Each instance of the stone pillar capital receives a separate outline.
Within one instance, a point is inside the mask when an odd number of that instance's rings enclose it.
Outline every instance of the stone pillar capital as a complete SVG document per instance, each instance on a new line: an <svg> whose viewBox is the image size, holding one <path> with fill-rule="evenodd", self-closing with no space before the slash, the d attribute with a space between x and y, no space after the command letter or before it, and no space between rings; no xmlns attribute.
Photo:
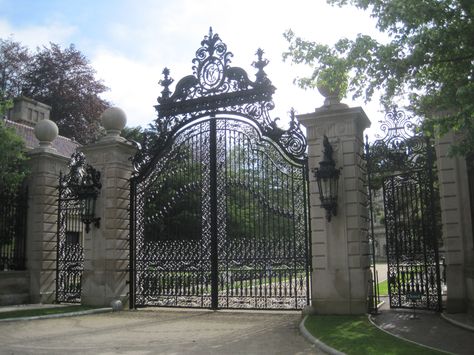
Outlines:
<svg viewBox="0 0 474 355"><path fill-rule="evenodd" d="M360 107L356 107L352 108L348 107L327 108L323 107L317 109L313 112L305 114L297 115L297 119L307 130L307 135L308 141L326 135L329 137L344 136L353 135L363 131L371 125L371 123L363 109Z"/></svg>

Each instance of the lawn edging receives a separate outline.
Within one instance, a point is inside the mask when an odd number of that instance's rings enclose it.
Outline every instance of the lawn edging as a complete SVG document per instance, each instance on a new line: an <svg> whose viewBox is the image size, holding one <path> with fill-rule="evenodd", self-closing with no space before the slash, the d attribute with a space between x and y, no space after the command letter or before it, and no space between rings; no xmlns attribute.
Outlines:
<svg viewBox="0 0 474 355"><path fill-rule="evenodd" d="M427 348L427 349L435 351L444 353L449 354L449 352L444 351L444 350L432 347L403 337L396 334L390 332L384 329L376 324L373 319L373 316L369 314L368 317L369 322L375 327L380 330L386 333L387 334L397 338L403 341L411 343L421 347Z"/></svg>
<svg viewBox="0 0 474 355"><path fill-rule="evenodd" d="M306 314L300 323L299 327L300 331L305 338L310 342L312 343L321 350L328 354L333 355L346 355L346 354L335 349L329 346L315 337L307 330L305 326L305 322L308 317Z"/></svg>
<svg viewBox="0 0 474 355"><path fill-rule="evenodd" d="M101 308L71 312L60 313L56 314L36 316L20 317L16 317L0 319L0 322L25 321L41 319L48 319L68 317L79 316L84 315L104 313L108 313L114 310L110 307L105 308Z"/></svg>

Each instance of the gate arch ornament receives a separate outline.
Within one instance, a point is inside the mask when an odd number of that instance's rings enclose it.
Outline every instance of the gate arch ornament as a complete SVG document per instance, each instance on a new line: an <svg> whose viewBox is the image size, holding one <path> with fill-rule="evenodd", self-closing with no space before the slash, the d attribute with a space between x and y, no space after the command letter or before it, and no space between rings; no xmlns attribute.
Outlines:
<svg viewBox="0 0 474 355"><path fill-rule="evenodd" d="M163 73L164 77L160 82L163 88L156 107L158 115L153 133L147 132L143 146L134 159L135 173L131 181L131 266L130 285L131 307L152 305L161 306L220 308L277 308L302 309L309 301L309 253L306 139L292 111L288 130L280 129L268 113L273 108L272 95L275 89L263 69L268 63L259 48L254 66L257 70L255 81L250 80L244 69L230 65L232 54L211 28L193 59L193 74L178 80L173 93L170 88L174 81L166 67Z"/></svg>
<svg viewBox="0 0 474 355"><path fill-rule="evenodd" d="M416 123L402 111L395 109L386 115L380 126L383 135L370 145L367 138L366 148L371 222L372 261L375 275L375 245L374 224L384 224L386 240L386 252L388 268L387 275L390 304L392 308L415 308L441 311L442 307L441 286L438 244L441 237L439 198L436 186L435 158L433 142L421 132L417 131ZM375 198L376 194L381 194L383 205L383 219L377 211ZM374 283L374 294L377 299L377 288Z"/></svg>

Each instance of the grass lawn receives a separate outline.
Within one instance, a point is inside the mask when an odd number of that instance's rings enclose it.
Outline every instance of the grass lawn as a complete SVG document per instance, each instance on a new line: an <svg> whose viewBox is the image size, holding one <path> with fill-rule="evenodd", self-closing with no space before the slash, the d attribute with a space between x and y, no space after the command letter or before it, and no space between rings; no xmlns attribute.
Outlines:
<svg viewBox="0 0 474 355"><path fill-rule="evenodd" d="M384 280L378 284L379 288L379 296L388 296L388 280Z"/></svg>
<svg viewBox="0 0 474 355"><path fill-rule="evenodd" d="M87 306L77 305L73 305L75 306L55 307L49 308L29 309L13 311L5 312L0 312L0 319L12 318L27 317L40 316L58 314L75 312L88 310L95 309L100 307Z"/></svg>
<svg viewBox="0 0 474 355"><path fill-rule="evenodd" d="M340 351L350 355L355 354L367 355L394 354L400 355L413 354L421 355L426 354L445 354L445 353L434 351L405 341L390 335L378 329L370 323L366 316L338 316L314 315L307 318L305 324L306 329L314 336L329 346Z"/></svg>

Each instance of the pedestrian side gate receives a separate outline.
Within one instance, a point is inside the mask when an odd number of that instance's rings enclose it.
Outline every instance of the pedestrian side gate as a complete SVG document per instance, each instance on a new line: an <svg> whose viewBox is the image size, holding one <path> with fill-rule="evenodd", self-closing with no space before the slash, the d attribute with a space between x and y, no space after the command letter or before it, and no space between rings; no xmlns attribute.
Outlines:
<svg viewBox="0 0 474 355"><path fill-rule="evenodd" d="M57 250L56 289L56 302L80 303L81 299L82 277L84 266L84 242L85 234L88 233L90 221L88 215L87 200L83 198L85 193L92 189L97 191L101 188L100 179L100 172L96 171L92 166L86 163L85 157L82 152L76 151L71 157L69 164L69 172L65 174L60 173L58 191Z"/></svg>
<svg viewBox="0 0 474 355"><path fill-rule="evenodd" d="M164 69L163 90L156 107L158 114L155 130L147 133L145 143L135 160L137 170L131 181L131 276L130 293L132 307L153 306L268 309L272 308L301 309L309 302L309 257L306 140L292 112L289 130L279 129L267 112L274 107L271 99L274 89L263 69L269 61L262 59L263 51L257 51L258 59L253 65L257 69L256 81L251 81L243 69L230 66L231 54L212 28L196 53L192 74L177 82L174 93L170 91L171 80L168 69Z"/></svg>
<svg viewBox="0 0 474 355"><path fill-rule="evenodd" d="M386 114L386 120L381 123L381 129L385 135L371 144L367 142L366 147L371 219L371 242L375 243L374 224L378 222L384 226L386 239L386 252L388 267L387 275L390 304L392 308L415 308L441 311L442 303L438 244L441 238L439 199L437 190L434 151L433 143L429 138L416 131L415 123L404 112L395 110ZM383 198L378 199L383 205L383 209L377 210L377 194ZM374 295L377 295L377 288L374 282Z"/></svg>

